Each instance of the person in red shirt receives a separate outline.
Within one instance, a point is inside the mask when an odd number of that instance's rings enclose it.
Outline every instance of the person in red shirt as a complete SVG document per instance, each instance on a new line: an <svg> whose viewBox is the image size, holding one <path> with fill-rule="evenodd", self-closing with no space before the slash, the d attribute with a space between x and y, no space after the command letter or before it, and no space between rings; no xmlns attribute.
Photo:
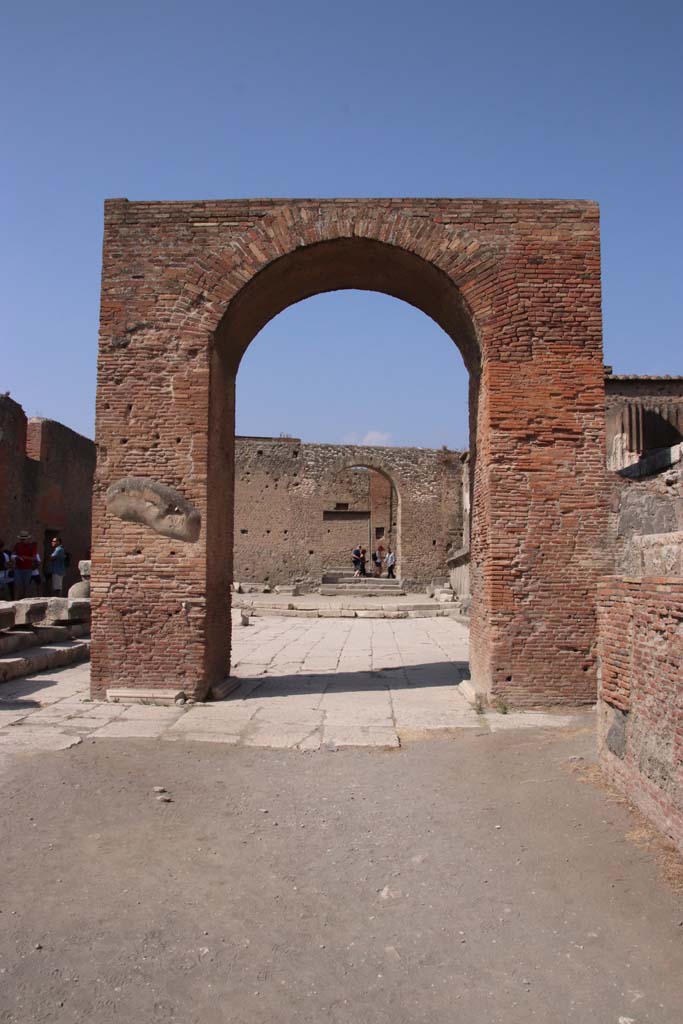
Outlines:
<svg viewBox="0 0 683 1024"><path fill-rule="evenodd" d="M28 596L33 570L39 563L37 544L31 538L27 531L21 531L13 550L15 592L16 599L21 599Z"/></svg>

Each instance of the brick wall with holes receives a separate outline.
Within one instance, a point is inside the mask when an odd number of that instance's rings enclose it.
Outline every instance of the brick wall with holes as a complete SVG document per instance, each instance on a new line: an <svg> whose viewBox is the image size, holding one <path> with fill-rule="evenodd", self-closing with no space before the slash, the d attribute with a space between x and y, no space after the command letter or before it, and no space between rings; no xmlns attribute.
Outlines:
<svg viewBox="0 0 683 1024"><path fill-rule="evenodd" d="M329 568L351 567L350 552L358 542L368 549L368 567L377 529L385 531L385 546L391 542L399 554L398 574L415 587L423 587L435 578L446 576L446 553L449 544L462 535L462 462L459 453L443 450L302 443L298 438L237 437L235 449L235 579L276 585L298 582L308 589L319 585L322 573ZM399 536L399 501L402 515L419 523L421 528Z"/></svg>
<svg viewBox="0 0 683 1024"><path fill-rule="evenodd" d="M481 687L512 705L583 702L595 698L596 580L609 570L605 539L606 523L604 379L601 332L599 213L596 203L579 201L404 199L153 201L108 200L105 210L97 402L98 465L94 492L93 639L93 695L102 697L108 686L177 687L201 697L228 672L230 645L229 584L232 573L232 462L234 450L234 382L241 357L265 322L293 303L324 291L354 287L382 291L412 304L434 319L457 344L469 373L472 464L472 674ZM130 473L175 487L199 510L203 525L198 541L183 545L108 513L105 498L107 487ZM419 510L402 513L402 538L422 531Z"/></svg>
<svg viewBox="0 0 683 1024"><path fill-rule="evenodd" d="M608 577L599 584L598 605L600 676L598 714L600 764L610 779L683 851L683 579L671 577Z"/></svg>

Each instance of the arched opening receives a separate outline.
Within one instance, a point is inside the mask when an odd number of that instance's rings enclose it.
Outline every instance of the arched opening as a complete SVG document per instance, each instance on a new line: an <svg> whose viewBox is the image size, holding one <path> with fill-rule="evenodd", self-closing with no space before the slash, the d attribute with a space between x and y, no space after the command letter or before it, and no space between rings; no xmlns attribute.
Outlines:
<svg viewBox="0 0 683 1024"><path fill-rule="evenodd" d="M270 263L246 283L230 303L218 327L215 337L216 348L221 350L226 368L235 373L246 348L265 324L285 308L304 299L323 292L350 289L381 292L403 300L421 310L442 327L458 346L471 375L478 375L480 367L480 350L473 319L464 299L452 280L435 266L412 253L393 245L366 238L341 238L304 246Z"/></svg>
<svg viewBox="0 0 683 1024"><path fill-rule="evenodd" d="M609 551L605 544L608 504L604 483L605 381L601 340L599 222L596 204L570 201L399 199L275 199L170 203L111 201L106 205L98 370L97 434L98 462L93 509L93 696L102 696L114 685L156 689L174 686L201 698L223 679L229 664L229 586L231 578L235 376L243 354L259 329L283 309L307 297L346 288L383 292L426 312L457 343L470 374L472 609L472 680L488 692L517 704L595 699L596 580L608 569ZM134 522L127 520L126 504L129 485ZM420 529L420 514L411 517L411 529ZM408 528L402 499L402 532Z"/></svg>
<svg viewBox="0 0 683 1024"><path fill-rule="evenodd" d="M207 539L217 564L226 567L207 582L208 602L217 612L215 621L226 620L228 611L226 599L233 579L233 540L235 524L231 517L234 487L235 415L235 378L245 351L261 329L287 307L320 293L350 289L381 292L402 300L422 311L439 325L458 346L469 374L469 431L472 473L470 486L474 486L479 386L481 359L475 325L463 297L451 279L432 264L400 247L369 239L343 238L304 246L272 262L248 281L229 303L214 336L211 360L209 451L209 515L207 519ZM420 530L417 513L413 514L410 526L415 534ZM220 662L215 660L209 674L220 675ZM473 588L476 594L477 572L473 572ZM216 657L221 658L221 649L216 645ZM470 531L474 539L477 534L476 527ZM476 615L476 595L472 605Z"/></svg>
<svg viewBox="0 0 683 1024"><path fill-rule="evenodd" d="M322 541L321 545L323 584L349 575L351 563L350 553L357 547L364 548L367 554L367 575L378 576L386 569L383 563L378 565L374 557L377 552L386 553L390 548L395 554L400 552L400 495L390 474L372 464L360 461L352 465L339 468L327 475L322 483Z"/></svg>

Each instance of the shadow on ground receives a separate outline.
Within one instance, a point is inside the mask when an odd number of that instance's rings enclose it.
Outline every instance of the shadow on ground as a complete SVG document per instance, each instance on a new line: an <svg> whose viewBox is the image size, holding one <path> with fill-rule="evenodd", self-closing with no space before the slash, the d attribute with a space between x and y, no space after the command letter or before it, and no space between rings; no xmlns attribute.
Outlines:
<svg viewBox="0 0 683 1024"><path fill-rule="evenodd" d="M246 699L258 689L258 697L321 694L328 692L369 693L387 690L416 690L422 688L454 687L469 677L469 664L463 661L386 667L376 670L330 672L326 673L306 672L284 675L263 675L231 677L231 681L239 683L238 687L227 696L225 703ZM243 671L248 671L248 665L243 664Z"/></svg>

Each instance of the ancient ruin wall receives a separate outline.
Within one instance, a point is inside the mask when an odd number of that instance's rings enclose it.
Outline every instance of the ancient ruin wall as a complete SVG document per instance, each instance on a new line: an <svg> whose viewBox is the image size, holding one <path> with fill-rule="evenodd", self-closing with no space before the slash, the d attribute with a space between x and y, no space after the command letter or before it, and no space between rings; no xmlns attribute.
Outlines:
<svg viewBox="0 0 683 1024"><path fill-rule="evenodd" d="M647 458L621 472L607 473L611 499L609 521L609 546L613 559L613 572L617 574L643 575L642 550L642 539L683 530L683 445L678 445L665 452L667 465L662 469L656 469L659 456ZM637 469L645 474L628 476L621 474L632 472ZM648 474L647 464L654 463Z"/></svg>
<svg viewBox="0 0 683 1024"><path fill-rule="evenodd" d="M458 345L471 375L471 422L477 445L473 466L472 567L472 674L482 687L512 704L589 701L595 694L595 582L605 569L604 380L601 334L599 212L595 203L576 201L407 199L265 199L168 203L108 201L105 212L97 408L98 464L94 497L93 624L93 695L104 696L107 686L178 687L202 697L226 675L230 652L229 599L234 531L225 528L233 507L234 383L241 356L263 325L287 306L320 292L348 288L375 289L412 303L434 319ZM177 545L164 535L122 520L106 508L107 489L131 474L175 489L202 517L198 541ZM420 531L420 517L402 503L402 531Z"/></svg>
<svg viewBox="0 0 683 1024"><path fill-rule="evenodd" d="M645 577L639 578L609 577L599 584L598 614L600 671L598 732L601 764L611 780L683 851L683 577Z"/></svg>
<svg viewBox="0 0 683 1024"><path fill-rule="evenodd" d="M446 551L453 537L462 535L461 473L462 465L459 454L444 450L311 444L290 438L236 438L235 485L235 579L280 584L298 581L307 586L318 586L324 569L348 565L351 549L358 541L369 546L376 526L389 527L395 503L391 498L393 481L398 501L395 536L387 535L398 551L398 574L417 587L445 574ZM369 466L370 472L352 468Z"/></svg>
<svg viewBox="0 0 683 1024"><path fill-rule="evenodd" d="M59 533L70 556L70 567L66 585L78 579L77 562L89 556L91 543L91 507L96 445L90 440L57 422L40 418L27 418L21 406L10 398L0 397L0 525L6 545L13 546L20 530L28 530L36 541L43 558L46 531Z"/></svg>

